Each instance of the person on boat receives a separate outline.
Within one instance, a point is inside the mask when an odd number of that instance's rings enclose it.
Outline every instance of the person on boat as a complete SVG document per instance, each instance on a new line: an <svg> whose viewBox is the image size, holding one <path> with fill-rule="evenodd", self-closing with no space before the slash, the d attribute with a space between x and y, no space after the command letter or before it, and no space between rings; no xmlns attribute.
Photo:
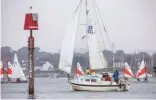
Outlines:
<svg viewBox="0 0 156 100"><path fill-rule="evenodd" d="M88 75L90 75L90 70L88 68L86 71L87 76Z"/></svg>
<svg viewBox="0 0 156 100"><path fill-rule="evenodd" d="M92 69L90 69L90 73L91 75L95 75L95 71Z"/></svg>
<svg viewBox="0 0 156 100"><path fill-rule="evenodd" d="M113 75L114 82L115 81L118 85L119 79L119 74L118 70L116 70Z"/></svg>
<svg viewBox="0 0 156 100"><path fill-rule="evenodd" d="M86 74L89 75L91 74L90 69L90 63L88 63L88 66L86 70Z"/></svg>

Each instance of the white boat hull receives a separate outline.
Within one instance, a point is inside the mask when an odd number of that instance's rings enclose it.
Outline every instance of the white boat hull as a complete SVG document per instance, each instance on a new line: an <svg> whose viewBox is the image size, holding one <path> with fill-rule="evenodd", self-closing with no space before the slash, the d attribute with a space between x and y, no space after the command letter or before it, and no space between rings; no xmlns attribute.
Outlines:
<svg viewBox="0 0 156 100"><path fill-rule="evenodd" d="M71 85L73 90L78 91L125 91L129 90L129 84L123 84L109 85L101 85L103 84L99 85L93 85L83 84L79 84L71 82L70 83Z"/></svg>
<svg viewBox="0 0 156 100"><path fill-rule="evenodd" d="M28 83L28 80L23 80L17 81L17 78L11 78L11 80L7 82L10 83Z"/></svg>

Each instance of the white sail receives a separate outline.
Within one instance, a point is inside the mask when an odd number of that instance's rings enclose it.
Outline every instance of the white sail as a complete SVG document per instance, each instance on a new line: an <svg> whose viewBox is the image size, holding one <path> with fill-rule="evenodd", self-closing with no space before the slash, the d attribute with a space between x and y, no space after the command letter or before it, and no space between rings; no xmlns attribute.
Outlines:
<svg viewBox="0 0 156 100"><path fill-rule="evenodd" d="M140 65L140 66L136 75L136 78L143 78L147 77L146 69L146 65L144 61L145 60L143 60Z"/></svg>
<svg viewBox="0 0 156 100"><path fill-rule="evenodd" d="M14 63L17 62L18 62L18 58L16 53L15 52L14 59Z"/></svg>
<svg viewBox="0 0 156 100"><path fill-rule="evenodd" d="M132 78L134 76L131 69L130 68L127 62L125 62L124 71L124 76L128 78Z"/></svg>
<svg viewBox="0 0 156 100"><path fill-rule="evenodd" d="M27 79L26 78L21 67L20 63L18 62L18 58L16 54L15 53L14 59L12 71L12 79L16 79L19 78L23 81Z"/></svg>
<svg viewBox="0 0 156 100"><path fill-rule="evenodd" d="M25 81L26 79L26 78L20 65L19 69L20 73L20 77L21 81Z"/></svg>
<svg viewBox="0 0 156 100"><path fill-rule="evenodd" d="M107 63L105 58L102 52L102 50L100 50L99 45L99 41L97 39L97 35L95 30L96 30L95 26L94 25L92 21L91 23L91 18L88 22L88 29L89 27L89 26L93 28L89 29L88 30L88 45L89 53L90 65L91 69L102 69L107 67Z"/></svg>
<svg viewBox="0 0 156 100"><path fill-rule="evenodd" d="M15 79L20 78L20 74L19 69L17 63L13 63L12 74L11 78L13 79L11 80Z"/></svg>
<svg viewBox="0 0 156 100"><path fill-rule="evenodd" d="M80 7L77 12L76 11L75 15L72 20L69 24L69 25L66 31L65 37L62 43L61 52L60 56L59 69L65 72L70 73L71 73L72 62L73 58L75 43L76 36L77 32L77 28L79 23L78 24L79 19L79 15Z"/></svg>
<svg viewBox="0 0 156 100"><path fill-rule="evenodd" d="M18 59L16 54L15 52L14 59L12 70L12 76L11 77L13 81L15 78L15 80L20 77L20 75L18 69Z"/></svg>

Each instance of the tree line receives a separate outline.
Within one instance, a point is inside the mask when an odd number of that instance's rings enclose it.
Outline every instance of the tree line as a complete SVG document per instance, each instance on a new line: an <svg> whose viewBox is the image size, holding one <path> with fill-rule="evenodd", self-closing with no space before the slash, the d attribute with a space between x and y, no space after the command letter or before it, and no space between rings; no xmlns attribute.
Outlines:
<svg viewBox="0 0 156 100"><path fill-rule="evenodd" d="M146 61L147 67L153 68L151 67L156 66L156 53L150 56L149 54L145 52L141 52L137 54L135 53L131 54L127 54L122 50L117 50L114 54L113 52L108 50L104 50L103 53L107 61L109 66L113 66L113 54L114 56L114 62L117 63L125 62L125 61L129 64L132 69L137 69L137 64L143 60L144 59ZM22 66L28 67L28 49L27 47L23 47L17 50L13 50L11 47L7 46L3 47L1 47L1 59L4 64L6 64L9 60L12 64L13 62L15 53L17 54L19 61L22 65L24 62L24 65ZM43 51L38 47L36 47L34 53L35 66L41 66L47 61L48 61L53 65L55 69L59 69L58 68L59 63L60 55L59 53L51 53ZM76 65L77 64L75 63L80 62L81 65L87 67L88 65L87 66L88 53L74 53L73 64L74 67L72 69L74 72Z"/></svg>

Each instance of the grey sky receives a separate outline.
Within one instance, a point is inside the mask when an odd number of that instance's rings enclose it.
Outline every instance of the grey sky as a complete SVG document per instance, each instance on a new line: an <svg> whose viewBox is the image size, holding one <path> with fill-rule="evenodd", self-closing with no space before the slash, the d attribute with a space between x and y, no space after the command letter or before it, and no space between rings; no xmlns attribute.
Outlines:
<svg viewBox="0 0 156 100"><path fill-rule="evenodd" d="M66 26L73 15L79 1L80 0L2 0L1 5L2 3L2 20L1 18L2 24L2 32L1 36L2 40L2 46L11 46L15 51L23 46L27 46L27 40L29 33L28 31L24 31L23 29L25 14L27 12L29 12L29 6L32 5L33 7L33 11L39 13L39 30L34 32L35 38L36 38L35 42L35 46L41 47L41 50L49 52L58 52L61 46L61 42L64 37ZM134 52L136 49L148 51L156 51L156 45L155 47L156 39L156 0L97 0L103 20L109 36L111 40L115 42L115 49L122 49L129 53Z"/></svg>

